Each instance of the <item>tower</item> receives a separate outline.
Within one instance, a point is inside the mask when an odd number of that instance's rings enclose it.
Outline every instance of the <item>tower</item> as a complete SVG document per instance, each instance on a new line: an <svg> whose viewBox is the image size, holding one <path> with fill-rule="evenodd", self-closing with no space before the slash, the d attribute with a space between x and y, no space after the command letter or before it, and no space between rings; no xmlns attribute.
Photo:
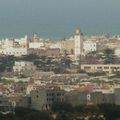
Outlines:
<svg viewBox="0 0 120 120"><path fill-rule="evenodd" d="M74 48L75 46L74 50L75 52L74 51L75 59L75 60L79 60L81 55L82 55L83 49L83 39L80 29L76 29L74 37L74 44L75 44Z"/></svg>

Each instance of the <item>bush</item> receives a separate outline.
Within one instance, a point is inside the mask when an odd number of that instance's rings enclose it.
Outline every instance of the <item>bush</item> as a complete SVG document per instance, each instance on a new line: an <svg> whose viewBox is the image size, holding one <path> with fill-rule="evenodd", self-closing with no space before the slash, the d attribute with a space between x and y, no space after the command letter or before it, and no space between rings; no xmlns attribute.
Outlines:
<svg viewBox="0 0 120 120"><path fill-rule="evenodd" d="M73 108L71 104L64 102L56 102L52 104L52 111L57 112L63 111L66 112L72 112L73 110Z"/></svg>

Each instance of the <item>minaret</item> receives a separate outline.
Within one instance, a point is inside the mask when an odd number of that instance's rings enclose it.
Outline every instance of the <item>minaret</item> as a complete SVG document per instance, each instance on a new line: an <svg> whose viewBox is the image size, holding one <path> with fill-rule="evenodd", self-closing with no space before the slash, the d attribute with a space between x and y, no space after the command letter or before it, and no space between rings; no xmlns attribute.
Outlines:
<svg viewBox="0 0 120 120"><path fill-rule="evenodd" d="M83 39L82 34L80 30L81 29L76 29L74 37L75 48L74 49L75 53L74 51L75 59L75 60L79 60L82 54L83 50Z"/></svg>
<svg viewBox="0 0 120 120"><path fill-rule="evenodd" d="M28 48L29 48L29 40L28 35L25 35L25 43L26 43L25 47Z"/></svg>
<svg viewBox="0 0 120 120"><path fill-rule="evenodd" d="M34 33L33 36L33 41L36 42L38 38L36 33Z"/></svg>

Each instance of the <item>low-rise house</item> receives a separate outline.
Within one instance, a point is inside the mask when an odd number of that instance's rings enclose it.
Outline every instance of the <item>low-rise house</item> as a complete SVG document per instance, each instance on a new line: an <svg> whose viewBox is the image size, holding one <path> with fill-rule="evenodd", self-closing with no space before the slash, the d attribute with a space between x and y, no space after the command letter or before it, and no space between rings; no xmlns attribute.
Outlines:
<svg viewBox="0 0 120 120"><path fill-rule="evenodd" d="M38 49L40 49L45 46L44 45L43 41L39 42L33 41L35 42L29 42L29 48Z"/></svg>
<svg viewBox="0 0 120 120"><path fill-rule="evenodd" d="M46 48L42 49L44 48L40 49L35 49L31 48L27 51L30 51L27 53L32 54L34 54L41 57L44 56L48 57L57 58L60 56L60 49L58 48L50 48L44 49Z"/></svg>
<svg viewBox="0 0 120 120"><path fill-rule="evenodd" d="M13 71L16 72L21 72L28 71L32 71L36 70L36 66L32 63L34 62L24 61L15 61L15 63L13 67Z"/></svg>
<svg viewBox="0 0 120 120"><path fill-rule="evenodd" d="M7 55L20 56L29 54L28 53L28 52L27 48L17 47L11 47L9 48L1 49L0 52L0 54Z"/></svg>
<svg viewBox="0 0 120 120"><path fill-rule="evenodd" d="M81 67L81 69L86 71L87 72L100 72L111 73L120 71L120 65L118 64L82 64Z"/></svg>
<svg viewBox="0 0 120 120"><path fill-rule="evenodd" d="M95 42L88 40L89 41L84 41L83 46L83 50L85 55L86 54L90 52L96 51L97 50L97 46L96 42Z"/></svg>
<svg viewBox="0 0 120 120"><path fill-rule="evenodd" d="M120 57L120 48L116 48L114 51L114 52L117 57Z"/></svg>

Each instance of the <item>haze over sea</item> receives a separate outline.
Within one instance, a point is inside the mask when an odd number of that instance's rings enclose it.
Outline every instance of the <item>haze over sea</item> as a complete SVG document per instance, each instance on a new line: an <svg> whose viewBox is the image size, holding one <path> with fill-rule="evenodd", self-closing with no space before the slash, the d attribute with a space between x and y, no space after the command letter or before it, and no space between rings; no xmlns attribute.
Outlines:
<svg viewBox="0 0 120 120"><path fill-rule="evenodd" d="M98 35L104 33L108 33L114 35L120 34L120 0L0 0L0 38L13 37L21 37L25 35L25 34L32 35L35 31L39 36L47 38L52 38L56 39L61 38L72 35L74 31L77 27L81 28L83 33L87 35L93 35L97 34Z"/></svg>

